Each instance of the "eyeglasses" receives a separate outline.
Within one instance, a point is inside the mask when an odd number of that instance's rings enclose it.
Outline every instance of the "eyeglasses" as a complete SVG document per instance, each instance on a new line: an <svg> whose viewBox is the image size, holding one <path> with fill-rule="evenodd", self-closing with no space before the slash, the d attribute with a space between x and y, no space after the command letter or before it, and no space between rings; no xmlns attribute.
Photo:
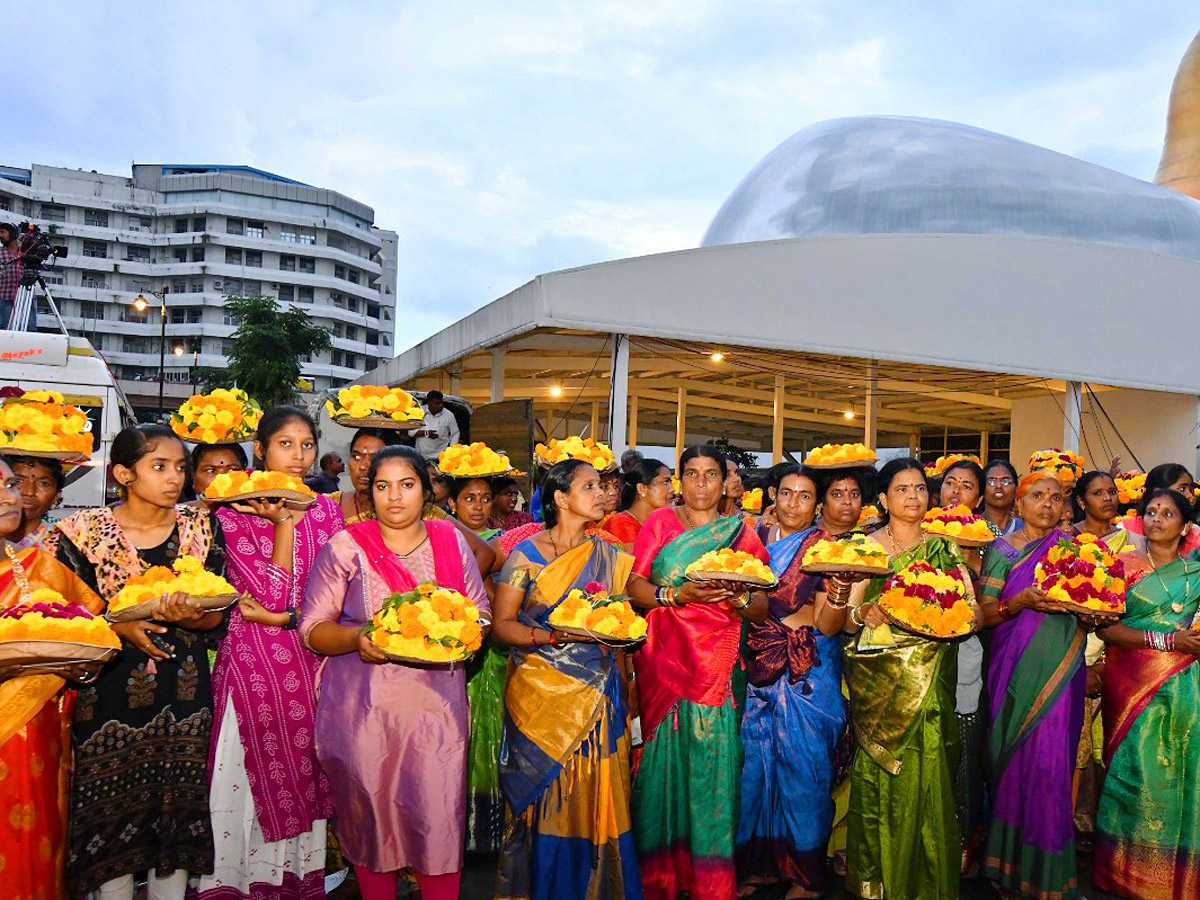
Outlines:
<svg viewBox="0 0 1200 900"><path fill-rule="evenodd" d="M989 486L1001 486L1006 487L1015 485L1015 480L1010 477L990 477L986 479L986 484Z"/></svg>

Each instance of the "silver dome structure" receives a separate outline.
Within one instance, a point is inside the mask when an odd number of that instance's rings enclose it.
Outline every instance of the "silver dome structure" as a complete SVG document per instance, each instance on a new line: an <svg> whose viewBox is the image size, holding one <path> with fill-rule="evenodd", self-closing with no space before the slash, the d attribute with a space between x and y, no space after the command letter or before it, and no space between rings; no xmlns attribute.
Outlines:
<svg viewBox="0 0 1200 900"><path fill-rule="evenodd" d="M799 237L904 233L1026 236L1130 247L1200 261L1200 201L1166 188L1003 135L957 123L908 117L856 117L823 121L797 132L759 162L729 196L709 226L701 247Z"/></svg>

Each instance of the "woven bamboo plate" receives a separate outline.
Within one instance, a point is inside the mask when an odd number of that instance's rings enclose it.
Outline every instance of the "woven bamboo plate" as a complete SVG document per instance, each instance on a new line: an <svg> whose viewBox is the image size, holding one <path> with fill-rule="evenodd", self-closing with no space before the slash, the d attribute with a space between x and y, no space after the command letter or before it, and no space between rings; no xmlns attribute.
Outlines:
<svg viewBox="0 0 1200 900"><path fill-rule="evenodd" d="M9 446L0 447L0 455L21 456L36 458L57 460L64 463L79 463L89 459L88 455L75 451L54 451L26 450Z"/></svg>
<svg viewBox="0 0 1200 900"><path fill-rule="evenodd" d="M970 635L974 630L969 622L962 631L951 634L936 634L917 627L905 621L887 609L881 601L878 606L890 623L912 634L932 640L956 640Z"/></svg>
<svg viewBox="0 0 1200 900"><path fill-rule="evenodd" d="M686 580L697 582L718 581L725 581L743 584L748 584L764 588L771 588L778 584L777 578L768 580L758 576L714 570L698 570L685 573Z"/></svg>
<svg viewBox="0 0 1200 900"><path fill-rule="evenodd" d="M51 675L58 669L76 664L106 662L119 652L116 648L71 642L53 641L21 640L0 643L0 667L18 666L28 674L46 673Z"/></svg>
<svg viewBox="0 0 1200 900"><path fill-rule="evenodd" d="M205 496L201 497L212 505L229 504L255 499L270 500L281 499L285 501L285 506L290 509L297 510L307 510L315 501L315 496L303 493L295 490L280 488L270 488L214 498Z"/></svg>
<svg viewBox="0 0 1200 900"><path fill-rule="evenodd" d="M570 635L589 638L600 644L612 648L630 650L639 646L645 642L646 638L618 638L593 631L584 627L569 626L550 623L549 628Z"/></svg>
<svg viewBox="0 0 1200 900"><path fill-rule="evenodd" d="M115 612L105 612L105 618L109 621L115 623L130 621L151 619L153 608L160 598L153 598L130 607L127 607ZM198 608L206 611L223 610L231 606L237 601L239 594L235 592L218 595L184 595L186 600Z"/></svg>
<svg viewBox="0 0 1200 900"><path fill-rule="evenodd" d="M439 473L447 477L458 479L483 479L503 476L515 472L514 468L511 466L505 469L486 473L456 474L439 469Z"/></svg>
<svg viewBox="0 0 1200 900"><path fill-rule="evenodd" d="M346 415L333 416L333 421L339 425L350 428L370 428L409 431L419 429L423 424L423 419L399 421L387 416L377 416L355 417Z"/></svg>
<svg viewBox="0 0 1200 900"><path fill-rule="evenodd" d="M873 467L878 460L877 457L872 457L836 463L822 463L818 464L805 462L807 463L803 464L809 468L821 470L834 469L857 468L862 468Z"/></svg>
<svg viewBox="0 0 1200 900"><path fill-rule="evenodd" d="M836 574L840 573L859 574L873 576L889 575L893 573L891 567L874 566L863 564L835 563L824 562L817 562L801 566L801 571L812 574Z"/></svg>

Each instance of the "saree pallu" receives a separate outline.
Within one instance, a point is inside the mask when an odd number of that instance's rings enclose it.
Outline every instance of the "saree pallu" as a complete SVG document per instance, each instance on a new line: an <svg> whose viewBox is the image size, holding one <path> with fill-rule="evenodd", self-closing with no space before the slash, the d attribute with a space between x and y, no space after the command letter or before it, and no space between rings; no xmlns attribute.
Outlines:
<svg viewBox="0 0 1200 900"><path fill-rule="evenodd" d="M984 860L984 873L1006 889L1041 900L1060 900L1078 896L1072 788L1078 743L1082 727L1086 677L1083 630L1075 616L1024 609L994 629L987 681L990 723L989 755L994 781L994 801ZM1056 531L1016 552L1004 539L996 540L985 559L981 585L985 597L1011 598L1035 583L1035 567L1062 534Z"/></svg>
<svg viewBox="0 0 1200 900"><path fill-rule="evenodd" d="M500 848L504 824L503 800L499 783L498 761L502 740L505 680L508 666L508 651L489 638L472 666L474 670L469 676L466 689L471 715L471 725L467 759L468 788L467 801L466 849L473 852L494 852Z"/></svg>
<svg viewBox="0 0 1200 900"><path fill-rule="evenodd" d="M1178 900L1200 897L1200 666L1190 654L1124 647L1109 645L1102 708L1106 728L1104 757L1109 767L1099 801L1093 880L1098 888L1121 896L1146 900ZM1168 632L1190 628L1197 615L1198 598L1186 596L1200 586L1200 563L1194 557L1173 562L1157 570L1158 578L1140 577L1129 591L1123 625L1145 631ZM1132 584L1136 568L1126 556Z"/></svg>
<svg viewBox="0 0 1200 900"><path fill-rule="evenodd" d="M858 743L851 767L851 787L847 834L847 890L869 900L953 900L959 896L960 840L951 782L958 755L957 729L954 717L957 662L955 642L928 640L895 628L891 645L882 646L874 641L872 629L864 629L845 650L853 729ZM894 572L920 558L942 571L961 566L961 556L949 541L930 537L914 548L890 557ZM869 584L863 602L876 602L886 580L878 577Z"/></svg>
<svg viewBox="0 0 1200 900"><path fill-rule="evenodd" d="M779 878L817 894L827 889L830 878L827 850L834 814L833 792L838 744L846 732L847 714L841 690L842 656L841 643L810 626L788 627L780 621L810 602L824 580L798 571L804 549L824 535L810 528L767 546L772 570L780 579L780 586L771 593L771 618L762 625L750 625L748 643L752 654L741 735L744 757L740 788L741 806L735 852L738 874Z"/></svg>
<svg viewBox="0 0 1200 900"><path fill-rule="evenodd" d="M669 900L686 891L694 898L732 898L737 893L733 859L738 817L739 779L742 757L735 703L737 692L735 672L744 686L744 674L737 664L742 632L741 618L724 604L688 604L682 607L650 610L646 645L634 656L645 745L636 767L633 792L634 824L644 892L652 900ZM671 507L650 514L635 541L635 570L656 585L680 586L687 566L708 551L730 546L751 552L766 563L770 560L758 537L739 520L723 518L688 531Z"/></svg>
<svg viewBox="0 0 1200 900"><path fill-rule="evenodd" d="M641 900L641 890L630 817L630 738L623 689L614 652L593 642L511 649L511 673L505 691L504 733L499 766L500 786L511 814L499 860L497 898L517 900ZM547 564L531 540L516 546L507 561L500 580L526 593L518 619L523 626L547 628L549 614L572 590L597 581L613 594L623 592L633 560L595 536Z"/></svg>

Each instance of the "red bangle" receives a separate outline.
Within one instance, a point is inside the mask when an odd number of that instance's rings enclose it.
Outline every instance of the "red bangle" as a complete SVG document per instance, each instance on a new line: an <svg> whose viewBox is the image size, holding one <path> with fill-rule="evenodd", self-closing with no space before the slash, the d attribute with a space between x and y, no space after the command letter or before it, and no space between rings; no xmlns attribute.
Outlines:
<svg viewBox="0 0 1200 900"><path fill-rule="evenodd" d="M550 645L557 647L559 646L556 633L552 629L551 632Z"/></svg>
<svg viewBox="0 0 1200 900"><path fill-rule="evenodd" d="M536 630L534 627L530 627L531 635L531 642L534 647L536 647L539 645L536 638Z"/></svg>
<svg viewBox="0 0 1200 900"><path fill-rule="evenodd" d="M1001 619L1002 620L1006 621L1011 618L1011 613L1009 609L1009 603L1008 598L997 600L997 612Z"/></svg>

